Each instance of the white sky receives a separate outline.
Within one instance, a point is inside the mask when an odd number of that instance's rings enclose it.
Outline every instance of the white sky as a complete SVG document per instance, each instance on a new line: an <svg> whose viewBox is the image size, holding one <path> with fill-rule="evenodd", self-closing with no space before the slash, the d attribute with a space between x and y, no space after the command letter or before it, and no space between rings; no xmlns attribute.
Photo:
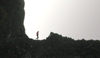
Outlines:
<svg viewBox="0 0 100 58"><path fill-rule="evenodd" d="M40 38L38 39L46 39L44 38L48 37L49 33L52 32L58 33L63 35L64 36L73 37L71 38L78 39L83 39L81 38L90 39L99 39L100 37L100 30L99 32L100 28L100 0L25 0L25 22L24 22L26 30L26 34L31 38L35 39L36 37L36 32L39 31L40 31Z"/></svg>

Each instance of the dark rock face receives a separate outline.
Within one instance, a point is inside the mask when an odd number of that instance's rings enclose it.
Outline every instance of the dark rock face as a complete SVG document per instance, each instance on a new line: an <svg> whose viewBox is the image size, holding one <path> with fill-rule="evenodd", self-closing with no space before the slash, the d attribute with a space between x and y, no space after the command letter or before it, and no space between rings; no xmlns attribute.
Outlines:
<svg viewBox="0 0 100 58"><path fill-rule="evenodd" d="M4 37L2 38L12 36L25 35L26 37L24 28L23 24L24 18L24 0L0 0L0 36L1 38Z"/></svg>
<svg viewBox="0 0 100 58"><path fill-rule="evenodd" d="M24 24L23 26L24 18L24 13L25 15L24 10L24 0L0 0L0 58L25 58L26 55L28 55L27 57L29 57L29 54L30 54L28 50L30 49L30 46L28 42L29 39L25 33Z"/></svg>

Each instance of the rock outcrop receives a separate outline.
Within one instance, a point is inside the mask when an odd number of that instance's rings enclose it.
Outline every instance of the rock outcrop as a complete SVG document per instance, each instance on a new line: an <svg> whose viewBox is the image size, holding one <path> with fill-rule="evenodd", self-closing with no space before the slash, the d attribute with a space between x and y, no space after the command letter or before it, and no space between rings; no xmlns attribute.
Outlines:
<svg viewBox="0 0 100 58"><path fill-rule="evenodd" d="M29 39L25 33L24 24L23 26L25 12L24 11L24 0L0 0L0 58L25 58L26 56L28 57L30 56L29 49L30 49L30 45L28 41ZM27 55L28 53L28 56Z"/></svg>
<svg viewBox="0 0 100 58"><path fill-rule="evenodd" d="M25 33L24 24L23 26L24 18L24 12L25 14L24 9L24 0L0 0L0 38L5 38L12 37L16 37L17 35L17 37L21 35L22 36L26 36Z"/></svg>

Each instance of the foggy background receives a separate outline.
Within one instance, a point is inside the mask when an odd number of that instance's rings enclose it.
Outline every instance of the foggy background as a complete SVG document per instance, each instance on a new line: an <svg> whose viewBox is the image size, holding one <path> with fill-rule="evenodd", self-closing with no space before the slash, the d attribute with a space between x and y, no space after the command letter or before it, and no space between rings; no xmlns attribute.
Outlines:
<svg viewBox="0 0 100 58"><path fill-rule="evenodd" d="M65 36L71 37L75 39L83 39L81 38L90 39L99 39L100 37L100 30L99 32L100 28L100 0L25 0L25 19L24 23L26 31L26 34L31 38L36 39L36 32L39 31L39 36L40 38L38 39L46 39L46 36L47 38L50 32L54 32L62 35Z"/></svg>

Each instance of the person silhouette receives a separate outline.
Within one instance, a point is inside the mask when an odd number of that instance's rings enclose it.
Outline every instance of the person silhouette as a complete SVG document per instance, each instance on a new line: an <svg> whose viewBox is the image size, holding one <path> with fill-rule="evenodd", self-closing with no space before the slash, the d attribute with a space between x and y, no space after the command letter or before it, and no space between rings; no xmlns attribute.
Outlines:
<svg viewBox="0 0 100 58"><path fill-rule="evenodd" d="M39 31L37 31L36 34L37 38L36 38L38 41L39 37Z"/></svg>

